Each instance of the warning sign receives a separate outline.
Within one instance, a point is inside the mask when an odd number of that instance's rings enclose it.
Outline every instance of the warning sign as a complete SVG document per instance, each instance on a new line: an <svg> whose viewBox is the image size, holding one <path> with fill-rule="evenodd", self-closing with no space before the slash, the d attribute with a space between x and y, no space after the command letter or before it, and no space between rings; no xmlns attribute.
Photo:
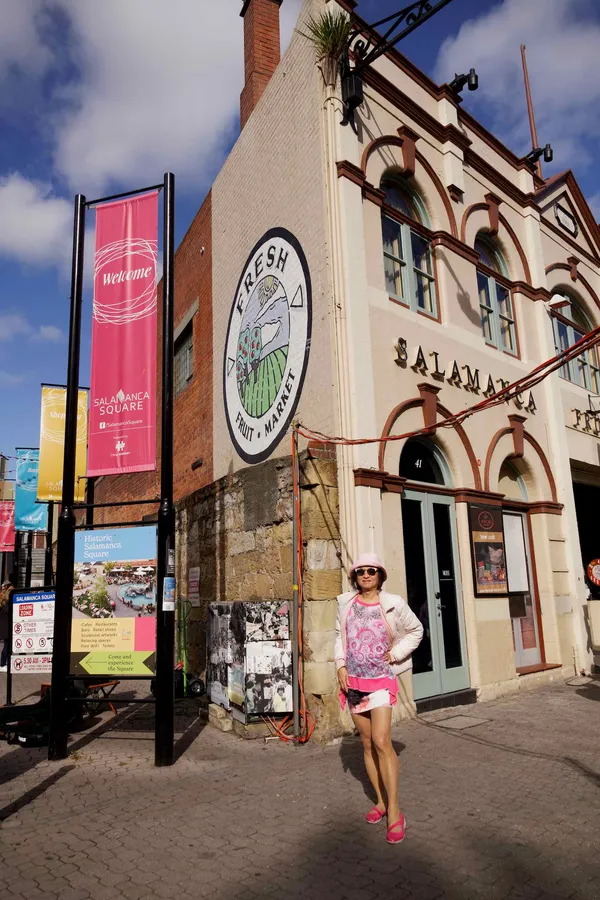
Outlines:
<svg viewBox="0 0 600 900"><path fill-rule="evenodd" d="M24 655L12 656L11 661L11 674L18 674L47 673L52 671L52 655L35 654L28 656Z"/></svg>
<svg viewBox="0 0 600 900"><path fill-rule="evenodd" d="M52 662L55 597L54 591L32 589L25 591L15 591L12 595L12 623L11 670L12 674L25 673L43 673L51 671Z"/></svg>

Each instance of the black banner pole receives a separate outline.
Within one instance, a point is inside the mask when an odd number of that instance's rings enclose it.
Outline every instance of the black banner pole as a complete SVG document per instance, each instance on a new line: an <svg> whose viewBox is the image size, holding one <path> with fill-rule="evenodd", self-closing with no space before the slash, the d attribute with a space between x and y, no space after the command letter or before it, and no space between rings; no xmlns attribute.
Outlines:
<svg viewBox="0 0 600 900"><path fill-rule="evenodd" d="M53 583L53 541L54 519L54 501L48 501L47 529L46 536L45 561L44 578L44 586L51 586Z"/></svg>
<svg viewBox="0 0 600 900"><path fill-rule="evenodd" d="M25 533L27 550L26 561L25 588L31 588L32 570L32 556L34 533L32 532Z"/></svg>
<svg viewBox="0 0 600 900"><path fill-rule="evenodd" d="M69 346L64 448L63 480L61 510L58 522L54 636L53 649L50 732L48 758L52 760L64 759L68 756L67 690L70 667L70 649L73 589L75 517L73 508L75 483L77 424L83 275L85 224L85 197L79 193L75 198Z"/></svg>
<svg viewBox="0 0 600 900"><path fill-rule="evenodd" d="M91 527L94 523L94 509L95 487L95 477L88 477L86 489L86 507L85 524Z"/></svg>
<svg viewBox="0 0 600 900"><path fill-rule="evenodd" d="M157 644L156 667L155 746L155 766L172 766L174 759L174 638L175 634L174 589L175 521L173 501L173 347L174 313L173 303L174 281L174 175L166 172L164 179L163 293L162 409L161 454L161 500L158 515L157 566Z"/></svg>
<svg viewBox="0 0 600 900"><path fill-rule="evenodd" d="M9 591L8 604L9 629L8 638L8 648L6 686L6 706L12 706L12 657L13 635L13 591Z"/></svg>

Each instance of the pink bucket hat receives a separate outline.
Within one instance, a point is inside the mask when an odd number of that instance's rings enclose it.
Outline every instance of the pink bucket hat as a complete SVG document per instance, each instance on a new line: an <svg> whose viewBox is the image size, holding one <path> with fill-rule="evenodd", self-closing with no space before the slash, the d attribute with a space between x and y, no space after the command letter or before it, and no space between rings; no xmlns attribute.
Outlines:
<svg viewBox="0 0 600 900"><path fill-rule="evenodd" d="M354 561L350 570L350 575L353 576L356 569L359 568L375 567L381 570L383 574L383 581L387 580L387 572L379 556L373 553L364 553L359 555L357 559Z"/></svg>

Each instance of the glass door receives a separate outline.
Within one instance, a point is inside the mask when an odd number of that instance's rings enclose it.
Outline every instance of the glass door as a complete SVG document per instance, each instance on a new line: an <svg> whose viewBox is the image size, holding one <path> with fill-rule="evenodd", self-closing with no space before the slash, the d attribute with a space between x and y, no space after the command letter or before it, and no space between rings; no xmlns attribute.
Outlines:
<svg viewBox="0 0 600 900"><path fill-rule="evenodd" d="M413 692L416 700L469 688L469 678L456 541L454 501L451 497L410 491L405 491L402 501L403 533L407 584L407 602L423 624L424 638L413 657Z"/></svg>
<svg viewBox="0 0 600 900"><path fill-rule="evenodd" d="M515 653L515 664L517 669L541 663L541 657L535 596L532 587L533 582L528 547L528 537L527 524L524 514L516 512L503 512L503 522L509 594L509 604L512 621Z"/></svg>

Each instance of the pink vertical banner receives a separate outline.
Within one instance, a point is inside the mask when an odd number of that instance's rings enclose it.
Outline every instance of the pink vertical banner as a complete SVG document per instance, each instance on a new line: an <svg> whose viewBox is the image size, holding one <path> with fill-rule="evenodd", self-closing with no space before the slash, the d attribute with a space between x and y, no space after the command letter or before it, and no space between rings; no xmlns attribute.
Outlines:
<svg viewBox="0 0 600 900"><path fill-rule="evenodd" d="M0 552L13 552L15 543L14 514L15 505L14 501L0 501Z"/></svg>
<svg viewBox="0 0 600 900"><path fill-rule="evenodd" d="M154 470L156 466L156 399L157 309L156 279L158 238L158 191L99 206L96 211L96 246L94 266L94 289L87 475L92 476L107 475Z"/></svg>

